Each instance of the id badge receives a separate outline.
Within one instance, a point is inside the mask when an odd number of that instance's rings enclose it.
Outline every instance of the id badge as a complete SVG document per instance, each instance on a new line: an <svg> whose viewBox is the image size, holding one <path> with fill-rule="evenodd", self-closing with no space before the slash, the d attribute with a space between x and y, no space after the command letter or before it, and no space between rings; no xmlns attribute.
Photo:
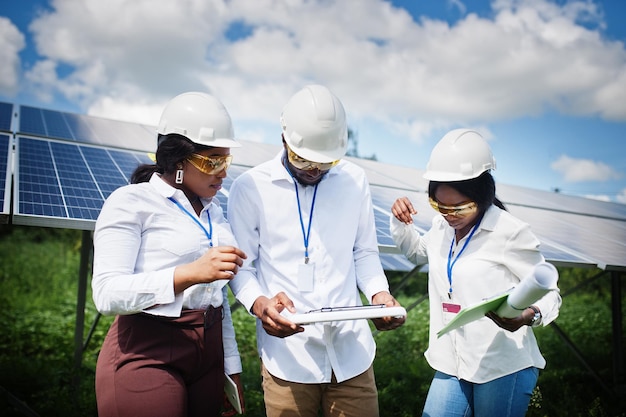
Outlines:
<svg viewBox="0 0 626 417"><path fill-rule="evenodd" d="M300 264L298 270L298 288L300 292L313 292L314 276L314 263L307 263L305 264Z"/></svg>
<svg viewBox="0 0 626 417"><path fill-rule="evenodd" d="M454 303L447 301L442 301L442 316L444 325L449 323L456 315L461 309L461 305Z"/></svg>

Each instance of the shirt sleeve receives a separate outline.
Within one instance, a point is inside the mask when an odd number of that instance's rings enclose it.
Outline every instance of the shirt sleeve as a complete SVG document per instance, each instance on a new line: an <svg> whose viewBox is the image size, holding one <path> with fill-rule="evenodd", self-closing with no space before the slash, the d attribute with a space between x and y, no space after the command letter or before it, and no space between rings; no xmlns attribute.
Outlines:
<svg viewBox="0 0 626 417"><path fill-rule="evenodd" d="M94 235L94 260L92 286L94 302L98 311L105 315L132 314L159 304L170 304L170 315L179 316L182 308L183 298L182 293L175 297L173 285L174 267L156 271L135 273L136 264L142 236L142 219L134 207L140 202L135 200L135 196L125 187L111 194L105 203L97 220Z"/></svg>
<svg viewBox="0 0 626 417"><path fill-rule="evenodd" d="M256 201L262 201L255 187L252 186L252 179L244 174L236 179L231 186L229 196L229 202L227 210L227 217L240 248L247 256L234 279L230 281L230 287L237 299L245 306L249 313L255 301L263 292L258 282L254 262L258 259L259 251L259 218Z"/></svg>
<svg viewBox="0 0 626 417"><path fill-rule="evenodd" d="M224 318L222 321L222 328L224 352L224 367L225 373L230 375L237 374L242 372L242 365L237 343L236 341L236 337L228 296L228 291L226 286L222 288L223 296L223 304Z"/></svg>
<svg viewBox="0 0 626 417"><path fill-rule="evenodd" d="M375 294L382 291L389 291L388 282L381 264L378 248L377 237L371 194L369 185L363 174L362 183L362 201L358 227L354 245L353 253L357 282L359 288L370 301Z"/></svg>
<svg viewBox="0 0 626 417"><path fill-rule="evenodd" d="M392 214L390 217L390 232L395 243L403 254L412 262L417 265L422 265L428 263L426 239L422 236L419 233L412 224L405 224L395 218Z"/></svg>
<svg viewBox="0 0 626 417"><path fill-rule="evenodd" d="M535 265L545 261L539 250L540 242L532 232L528 224L523 224L516 232L509 237L505 245L505 249L503 257L503 262L514 274L523 279L533 270ZM557 319L562 301L559 288L557 287L550 291L534 304L540 309L542 316L540 325L544 326Z"/></svg>

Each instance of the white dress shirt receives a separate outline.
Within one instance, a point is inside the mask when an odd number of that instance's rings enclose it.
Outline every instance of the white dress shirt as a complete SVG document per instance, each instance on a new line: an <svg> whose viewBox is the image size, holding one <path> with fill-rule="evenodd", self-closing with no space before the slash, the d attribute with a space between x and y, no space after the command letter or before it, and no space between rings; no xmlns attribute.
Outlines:
<svg viewBox="0 0 626 417"><path fill-rule="evenodd" d="M447 266L450 247L453 243L452 261L470 237L470 233L454 245L455 234L442 215L434 216L431 229L422 236L412 225L405 225L392 215L390 228L393 239L408 259L417 264L429 264L429 290L430 312L429 346L425 354L428 363L436 370L475 383L484 383L529 367L545 368L545 360L541 354L531 327L524 326L512 333L499 327L486 316L437 338L437 332L454 317L454 313L444 312L443 303L456 305L463 308L510 289L531 273L535 265L545 261L538 248L540 243L531 231L529 226L498 207L492 205L485 214L478 228L452 268L452 293L450 299ZM557 287L534 304L541 310L543 326L556 319L562 301Z"/></svg>
<svg viewBox="0 0 626 417"><path fill-rule="evenodd" d="M272 297L282 291L294 302L298 314L324 307L361 305L359 290L370 300L379 291L388 291L388 284L380 262L369 185L362 169L354 164L344 160L330 170L319 183L311 218L310 216L315 186L303 186L297 183L303 227L301 223L293 178L281 163L282 152L273 159L249 170L236 179L230 189L228 216L237 240L248 257L231 285L234 294L249 311L257 298L262 295ZM333 370L339 382L358 375L368 369L375 357L375 344L367 320L346 321L305 325L305 331L285 338L269 336L257 318L257 343L262 362L273 376L289 381L304 383L329 383ZM310 217L309 263L314 265L314 276L312 292L298 282L298 269L304 264L305 252L303 229L308 230Z"/></svg>
<svg viewBox="0 0 626 417"><path fill-rule="evenodd" d="M141 312L168 317L179 317L183 309L203 309L209 306L224 306L223 334L226 372L230 374L242 371L227 295L226 279L206 284L195 284L176 296L174 292L174 270L176 266L194 261L209 249L209 242L204 230L173 202L167 198L174 198L209 231L208 214L211 220L213 246L226 245L237 246L229 225L216 199L202 199L204 208L198 217L182 191L168 185L157 174L153 174L149 182L128 185L118 188L107 199L96 222L94 236L93 299L99 312L106 315L123 315Z"/></svg>

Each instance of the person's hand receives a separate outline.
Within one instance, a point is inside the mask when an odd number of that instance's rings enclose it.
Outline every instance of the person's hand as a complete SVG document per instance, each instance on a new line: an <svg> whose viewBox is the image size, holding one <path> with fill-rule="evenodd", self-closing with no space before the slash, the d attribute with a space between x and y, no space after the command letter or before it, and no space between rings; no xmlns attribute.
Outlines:
<svg viewBox="0 0 626 417"><path fill-rule="evenodd" d="M418 214L414 208L410 200L406 197L401 197L396 200L393 204L391 210L392 213L396 219L406 224L412 224L413 222L412 215Z"/></svg>
<svg viewBox="0 0 626 417"><path fill-rule="evenodd" d="M373 319L372 320L377 330L383 331L388 330L392 330L399 327L405 323L406 317L404 316L400 317L396 317L388 316L390 317L385 317ZM372 298L372 304L383 304L388 307L400 306L396 299L388 292L384 291L375 294Z"/></svg>
<svg viewBox="0 0 626 417"><path fill-rule="evenodd" d="M231 379L234 381L237 386L237 388L241 404L242 414L246 413L245 412L245 407L243 391L243 384L240 377L241 374L230 374ZM231 403L226 394L224 394L223 410L221 414L222 417L229 417L236 416L237 412Z"/></svg>
<svg viewBox="0 0 626 417"><path fill-rule="evenodd" d="M489 312L485 314L489 318L500 327L508 331L513 332L517 331L520 328L525 325L529 325L531 320L534 315L534 311L531 309L525 309L520 315L514 318L506 318L498 316L495 312Z"/></svg>
<svg viewBox="0 0 626 417"><path fill-rule="evenodd" d="M174 274L174 283L175 293L180 293L190 286L200 283L209 283L217 280L226 279L232 279L242 265L247 255L237 247L229 246L218 246L209 249L199 258L193 262L176 267Z"/></svg>
<svg viewBox="0 0 626 417"><path fill-rule="evenodd" d="M285 309L292 313L296 312L293 302L284 292L280 292L270 299L264 296L257 298L254 303L252 309L253 314L261 320L264 330L270 335L283 338L304 331L304 328L292 322L280 314Z"/></svg>

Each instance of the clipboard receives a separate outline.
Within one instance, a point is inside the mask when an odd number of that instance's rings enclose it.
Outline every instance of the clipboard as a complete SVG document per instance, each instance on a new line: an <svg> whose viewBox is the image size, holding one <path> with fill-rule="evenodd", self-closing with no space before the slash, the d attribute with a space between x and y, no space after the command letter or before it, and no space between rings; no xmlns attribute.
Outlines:
<svg viewBox="0 0 626 417"><path fill-rule="evenodd" d="M225 379L224 390L230 403L239 414L242 414L242 409L241 400L239 396L239 392L236 384L228 374L225 374Z"/></svg>
<svg viewBox="0 0 626 417"><path fill-rule="evenodd" d="M505 302L509 295L510 291L504 293L493 297L469 307L463 309L445 326L436 334L438 338L450 331L458 328L471 322L484 317L487 312L495 311Z"/></svg>
<svg viewBox="0 0 626 417"><path fill-rule="evenodd" d="M407 315L406 311L402 306L388 307L382 304L380 305L354 306L342 307L326 307L304 313L294 314L285 314L285 317L297 324L303 325L322 322L327 322L388 317L401 317Z"/></svg>

